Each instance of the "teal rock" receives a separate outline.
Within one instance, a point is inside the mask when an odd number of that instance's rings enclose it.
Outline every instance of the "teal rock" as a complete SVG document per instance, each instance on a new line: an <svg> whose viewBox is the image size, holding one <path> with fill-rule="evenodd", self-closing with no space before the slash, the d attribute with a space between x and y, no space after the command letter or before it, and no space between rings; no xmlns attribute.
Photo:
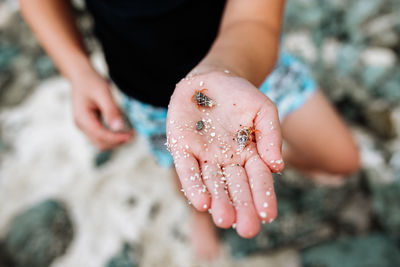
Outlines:
<svg viewBox="0 0 400 267"><path fill-rule="evenodd" d="M51 59L46 55L43 55L35 59L35 60L34 66L39 78L41 79L45 79L56 74L57 72L57 70Z"/></svg>
<svg viewBox="0 0 400 267"><path fill-rule="evenodd" d="M310 1L288 1L286 6L285 13L285 18L284 22L285 24L285 28L289 28L293 27L292 25L302 26L309 27L314 27L320 24L324 17L323 10L320 8L314 8L320 6L319 1L312 0ZM299 13L303 14L300 17Z"/></svg>
<svg viewBox="0 0 400 267"><path fill-rule="evenodd" d="M100 167L107 163L112 157L113 153L113 150L105 150L107 151L102 151L97 153L95 156L94 160L94 164L96 167Z"/></svg>
<svg viewBox="0 0 400 267"><path fill-rule="evenodd" d="M303 250L301 254L302 258L302 266L307 267L363 267L370 266L389 267L400 266L400 250L394 243L384 235L380 234L370 234L372 235L361 237L355 237L337 240L318 245L314 247Z"/></svg>
<svg viewBox="0 0 400 267"><path fill-rule="evenodd" d="M0 154L4 153L6 152L8 147L6 143L2 140L0 138Z"/></svg>
<svg viewBox="0 0 400 267"><path fill-rule="evenodd" d="M398 104L400 101L400 75L399 70L400 72L400 66L397 66L399 67L393 69L393 73L391 76L387 77L387 80L378 88L376 88L376 92L375 90L376 95L381 97L382 98L387 100L394 104Z"/></svg>
<svg viewBox="0 0 400 267"><path fill-rule="evenodd" d="M128 243L124 243L124 244L120 252L116 255L110 259L106 266L107 267L138 267L139 265L139 259L140 253L138 248L134 248L129 245Z"/></svg>
<svg viewBox="0 0 400 267"><path fill-rule="evenodd" d="M73 239L73 228L72 223L65 206L61 202L54 200L47 200L30 208L16 216L12 221L8 232L4 241L4 249L8 256L14 263L14 267L43 267L50 266L53 261L58 257L64 254Z"/></svg>
<svg viewBox="0 0 400 267"><path fill-rule="evenodd" d="M380 86L380 84L384 82L384 80L390 72L390 68L377 66L366 66L360 70L361 74L361 77L363 85L368 88L374 88L378 86Z"/></svg>
<svg viewBox="0 0 400 267"><path fill-rule="evenodd" d="M370 179L368 184L370 189L372 193L373 209L377 219L387 233L387 234L396 239L400 239L400 174L399 170L393 172L394 177L394 181L390 183L381 183L375 182ZM376 171L369 174L372 175L380 175Z"/></svg>
<svg viewBox="0 0 400 267"><path fill-rule="evenodd" d="M336 62L336 69L339 75L345 76L352 75L357 69L360 65L360 58L363 47L362 45L346 44L340 49L339 53L338 58Z"/></svg>
<svg viewBox="0 0 400 267"><path fill-rule="evenodd" d="M12 45L1 43L0 44L0 71L5 71L6 69L10 67L12 61L18 54L19 50L17 46L16 45ZM0 36L1 38L1 34Z"/></svg>
<svg viewBox="0 0 400 267"><path fill-rule="evenodd" d="M354 28L359 28L359 26L369 18L376 15L379 11L381 6L386 2L382 0L371 0L367 1L359 0L354 0L350 2L349 3L349 7L346 14L346 26L351 29Z"/></svg>

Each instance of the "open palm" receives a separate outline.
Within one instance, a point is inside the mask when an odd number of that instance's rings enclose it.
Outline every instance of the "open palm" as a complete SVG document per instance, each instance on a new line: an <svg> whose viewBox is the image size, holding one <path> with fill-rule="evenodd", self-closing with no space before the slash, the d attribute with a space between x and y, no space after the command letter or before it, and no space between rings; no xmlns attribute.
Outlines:
<svg viewBox="0 0 400 267"><path fill-rule="evenodd" d="M243 237L252 237L258 233L260 228L260 221L271 221L277 216L276 200L271 172L280 172L283 168L283 162L281 158L281 136L278 116L275 105L262 93L250 83L244 79L222 73L214 72L182 80L177 86L171 99L168 111L167 132L169 148L174 159L176 169L186 196L197 210L204 211L211 209L214 222L218 227L227 228L236 224L237 233ZM237 132L245 127L255 129L254 133L243 150L238 149ZM192 100L195 91L207 89L204 93L216 103L211 107L202 107Z"/></svg>

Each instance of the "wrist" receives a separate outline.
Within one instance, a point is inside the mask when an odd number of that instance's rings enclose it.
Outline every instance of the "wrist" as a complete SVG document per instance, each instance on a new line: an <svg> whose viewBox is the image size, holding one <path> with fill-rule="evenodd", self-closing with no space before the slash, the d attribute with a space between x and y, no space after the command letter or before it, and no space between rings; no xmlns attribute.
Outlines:
<svg viewBox="0 0 400 267"><path fill-rule="evenodd" d="M89 58L85 55L78 55L68 61L69 64L65 64L61 69L61 71L66 78L73 84L78 83L84 79L88 78L87 77L97 73L93 67L91 63Z"/></svg>
<svg viewBox="0 0 400 267"><path fill-rule="evenodd" d="M65 76L72 85L78 85L84 82L93 78L94 77L100 77L100 76L94 68L90 65L81 65L77 67L76 68L76 69L72 71L67 74L65 74Z"/></svg>
<svg viewBox="0 0 400 267"><path fill-rule="evenodd" d="M187 75L189 76L193 75L192 76L209 73L213 72L229 74L233 76L238 76L244 78L244 76L241 71L234 67L230 64L226 64L221 60L213 60L206 57Z"/></svg>

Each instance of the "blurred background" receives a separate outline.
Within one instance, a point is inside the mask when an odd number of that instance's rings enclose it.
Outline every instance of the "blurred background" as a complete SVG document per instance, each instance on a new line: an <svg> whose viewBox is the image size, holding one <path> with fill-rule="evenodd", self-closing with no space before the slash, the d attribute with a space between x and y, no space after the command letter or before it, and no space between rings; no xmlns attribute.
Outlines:
<svg viewBox="0 0 400 267"><path fill-rule="evenodd" d="M344 185L317 184L294 170L288 169L275 179L279 213L278 219L270 225L264 225L261 233L252 240L240 239L233 230L220 231L225 251L217 263L210 264L199 263L191 256L188 244L187 206L177 194L168 171L157 166L140 137L111 153L98 153L73 124L69 101L69 87L37 42L18 12L17 2L13 0L0 0L0 267L27 266L35 267L94 266L120 267L143 266L295 266L343 267L364 266L400 266L400 0L287 0L283 45L309 65L322 90L334 104L350 126L361 150L362 168L360 172L351 176ZM81 1L74 1L75 10L87 47L92 53L93 62L102 73L106 71L99 47L91 32L92 23Z"/></svg>

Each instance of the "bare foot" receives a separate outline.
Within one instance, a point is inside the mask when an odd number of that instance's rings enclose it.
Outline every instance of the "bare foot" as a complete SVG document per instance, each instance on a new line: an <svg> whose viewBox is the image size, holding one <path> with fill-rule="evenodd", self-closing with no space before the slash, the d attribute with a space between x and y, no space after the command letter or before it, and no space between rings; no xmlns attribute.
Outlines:
<svg viewBox="0 0 400 267"><path fill-rule="evenodd" d="M211 217L207 212L199 212L192 209L190 216L190 229L191 227L190 239L192 250L197 259L210 261L218 258L220 254L220 245L216 230Z"/></svg>

